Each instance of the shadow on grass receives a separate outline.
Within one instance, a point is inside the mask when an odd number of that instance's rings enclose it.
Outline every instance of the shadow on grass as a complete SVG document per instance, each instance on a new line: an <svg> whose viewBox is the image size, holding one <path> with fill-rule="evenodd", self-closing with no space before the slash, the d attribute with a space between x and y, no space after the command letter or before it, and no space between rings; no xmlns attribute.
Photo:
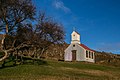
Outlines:
<svg viewBox="0 0 120 80"><path fill-rule="evenodd" d="M39 59L35 59L33 60L25 60L24 59L23 64L27 64L36 65L47 65L48 64L47 61L46 61Z"/></svg>
<svg viewBox="0 0 120 80"><path fill-rule="evenodd" d="M4 66L0 66L0 69L7 68L14 67L18 65L8 65L6 66L2 67Z"/></svg>
<svg viewBox="0 0 120 80"><path fill-rule="evenodd" d="M14 67L20 65L27 65L25 64L32 65L48 65L47 61L39 59L36 59L30 60L27 59L21 62L17 62L15 65L13 61L9 62L11 61L6 62L4 66L3 67L1 62L0 64L0 69Z"/></svg>
<svg viewBox="0 0 120 80"><path fill-rule="evenodd" d="M6 62L1 62L0 65L0 69L11 67L14 67L18 65L13 63L15 62L11 60L7 60Z"/></svg>

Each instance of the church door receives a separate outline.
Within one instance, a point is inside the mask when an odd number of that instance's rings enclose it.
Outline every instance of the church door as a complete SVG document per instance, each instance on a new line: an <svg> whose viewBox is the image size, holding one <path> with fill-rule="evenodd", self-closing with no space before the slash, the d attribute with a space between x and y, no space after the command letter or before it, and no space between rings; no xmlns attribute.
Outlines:
<svg viewBox="0 0 120 80"><path fill-rule="evenodd" d="M76 59L76 50L72 50L72 61L75 61Z"/></svg>

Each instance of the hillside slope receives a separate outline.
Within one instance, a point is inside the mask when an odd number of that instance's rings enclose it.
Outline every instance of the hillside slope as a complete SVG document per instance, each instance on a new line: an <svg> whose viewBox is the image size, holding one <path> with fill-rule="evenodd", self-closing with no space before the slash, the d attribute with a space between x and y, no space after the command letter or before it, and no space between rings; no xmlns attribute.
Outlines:
<svg viewBox="0 0 120 80"><path fill-rule="evenodd" d="M95 58L96 62L96 63L100 64L104 64L109 65L116 66L120 67L120 55L119 54L115 54L104 52L98 52L96 51L95 53L96 57L95 55L96 59Z"/></svg>
<svg viewBox="0 0 120 80"><path fill-rule="evenodd" d="M25 64L12 67L8 67L1 69L0 70L0 80L119 80L120 78L120 67L103 66L103 65L89 63L81 62L69 62L53 61L47 61L47 62L41 65Z"/></svg>

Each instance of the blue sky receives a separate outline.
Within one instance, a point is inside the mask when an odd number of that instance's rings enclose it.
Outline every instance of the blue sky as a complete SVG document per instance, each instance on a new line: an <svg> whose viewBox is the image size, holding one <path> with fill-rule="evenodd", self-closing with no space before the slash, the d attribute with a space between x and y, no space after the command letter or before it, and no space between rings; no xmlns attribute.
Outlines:
<svg viewBox="0 0 120 80"><path fill-rule="evenodd" d="M73 29L74 26L76 30L76 31L80 33L81 37L81 42L91 48L98 51L104 51L108 52L119 53L120 55L120 0L33 0L33 2L37 7L37 11L41 10L45 11L47 15L52 17L57 21L63 24L66 34L65 41L69 44L71 40L70 35L72 33Z"/></svg>

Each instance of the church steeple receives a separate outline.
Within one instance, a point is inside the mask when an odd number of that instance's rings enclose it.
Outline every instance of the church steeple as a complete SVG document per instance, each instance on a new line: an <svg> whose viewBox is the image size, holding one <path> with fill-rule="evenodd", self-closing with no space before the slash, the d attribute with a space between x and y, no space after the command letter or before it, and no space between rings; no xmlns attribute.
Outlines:
<svg viewBox="0 0 120 80"><path fill-rule="evenodd" d="M71 43L76 43L80 44L80 34L74 30L71 35Z"/></svg>

